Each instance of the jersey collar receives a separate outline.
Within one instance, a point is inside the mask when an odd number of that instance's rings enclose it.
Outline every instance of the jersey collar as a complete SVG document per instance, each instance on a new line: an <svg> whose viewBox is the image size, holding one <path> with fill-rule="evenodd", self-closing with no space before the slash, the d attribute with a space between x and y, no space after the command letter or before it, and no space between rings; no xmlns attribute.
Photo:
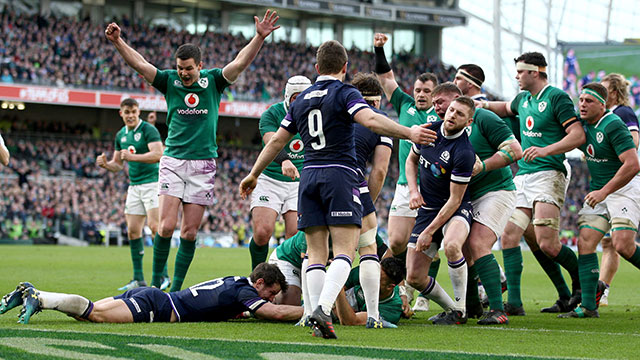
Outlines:
<svg viewBox="0 0 640 360"><path fill-rule="evenodd" d="M134 132L140 127L143 121L144 120L138 119L139 121L138 120L138 124L132 131ZM128 134L129 130L128 127L125 126L126 131L125 134Z"/></svg>
<svg viewBox="0 0 640 360"><path fill-rule="evenodd" d="M603 119L604 119L610 115L611 115L614 113L608 110L605 113L598 121L594 126L594 128L597 128L599 126Z"/></svg>
<svg viewBox="0 0 640 360"><path fill-rule="evenodd" d="M613 107L609 109L611 112L615 111L615 109L616 109L620 106L618 105L614 105Z"/></svg>
<svg viewBox="0 0 640 360"><path fill-rule="evenodd" d="M460 130L459 132L452 135L445 135L444 130L444 124L442 124L440 128L441 133L444 138L451 140L451 139L455 139L461 136L465 131L465 129L466 127Z"/></svg>
<svg viewBox="0 0 640 360"><path fill-rule="evenodd" d="M338 81L340 80L332 76L328 75L320 75L316 80L316 82L325 81L338 80Z"/></svg>
<svg viewBox="0 0 640 360"><path fill-rule="evenodd" d="M433 104L430 108L425 111L426 113L430 113L430 112L434 111L434 106Z"/></svg>
<svg viewBox="0 0 640 360"><path fill-rule="evenodd" d="M546 89L550 87L550 84L547 84L546 86L542 88L540 92L536 95L536 99L539 100L540 100L540 98L545 91Z"/></svg>

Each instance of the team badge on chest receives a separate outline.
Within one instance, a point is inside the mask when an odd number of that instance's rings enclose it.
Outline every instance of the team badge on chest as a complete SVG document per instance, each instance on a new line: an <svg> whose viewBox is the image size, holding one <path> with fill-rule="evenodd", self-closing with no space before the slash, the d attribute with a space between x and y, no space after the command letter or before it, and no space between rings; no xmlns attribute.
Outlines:
<svg viewBox="0 0 640 360"><path fill-rule="evenodd" d="M136 142L140 140L141 138L141 133L137 133L135 134L134 135L134 139Z"/></svg>
<svg viewBox="0 0 640 360"><path fill-rule="evenodd" d="M206 89L208 86L209 85L208 78L203 78L199 79L198 83L201 87Z"/></svg>
<svg viewBox="0 0 640 360"><path fill-rule="evenodd" d="M430 115L427 117L427 121L428 123L437 121L438 119L439 118L434 115Z"/></svg>
<svg viewBox="0 0 640 360"><path fill-rule="evenodd" d="M538 104L538 108L539 112L544 112L547 106L547 102L543 101Z"/></svg>
<svg viewBox="0 0 640 360"><path fill-rule="evenodd" d="M604 136L602 132L597 132L596 135L596 140L598 143L602 143L602 142L604 138Z"/></svg>

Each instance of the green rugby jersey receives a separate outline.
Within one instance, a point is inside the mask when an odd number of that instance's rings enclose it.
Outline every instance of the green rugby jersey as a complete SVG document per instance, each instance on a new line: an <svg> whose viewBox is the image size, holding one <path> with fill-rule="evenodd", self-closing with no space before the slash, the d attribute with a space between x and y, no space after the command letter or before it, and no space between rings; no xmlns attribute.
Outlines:
<svg viewBox="0 0 640 360"><path fill-rule="evenodd" d="M277 255L278 259L286 261L290 263L297 268L301 268L304 255L306 253L307 247L305 235L304 231L298 231L295 235L287 239L276 248Z"/></svg>
<svg viewBox="0 0 640 360"><path fill-rule="evenodd" d="M624 122L615 114L607 110L604 116L594 124L589 124L584 121L582 121L586 134L586 142L579 147L585 154L588 168L591 176L590 183L590 191L599 190L611 180L622 165L622 163L617 156L630 149L636 149L630 132Z"/></svg>
<svg viewBox="0 0 640 360"><path fill-rule="evenodd" d="M499 149L499 145L509 139L515 139L515 137L505 122L499 117L492 112L484 109L476 109L472 124L466 128L469 139L476 153L480 159L484 161L494 155ZM486 172L482 172L472 177L469 185L470 189L471 199L474 200L492 191L505 190L516 190L515 186L513 182L509 166Z"/></svg>
<svg viewBox="0 0 640 360"><path fill-rule="evenodd" d="M548 84L534 97L530 92L524 91L518 94L511 102L511 111L519 116L520 120L521 140L522 149L526 149L532 146L543 147L553 144L563 139L566 134L564 127L576 118L573 103L567 93ZM560 171L566 175L566 169L563 163L565 157L564 153L536 159L530 162L525 162L523 158L518 162L519 168L517 175L533 173L548 170Z"/></svg>
<svg viewBox="0 0 640 360"><path fill-rule="evenodd" d="M399 116L399 123L404 126L410 127L414 125L420 125L429 122L434 122L440 120L433 106L427 110L418 110L415 106L415 100L409 95L404 92L398 87L393 93L390 102ZM405 172L405 163L411 149L412 144L409 140L399 139L399 148L398 152L399 166L399 177L397 183L403 185L407 184Z"/></svg>
<svg viewBox="0 0 640 360"><path fill-rule="evenodd" d="M125 125L116 135L114 144L116 152L125 149L134 154L144 154L149 152L148 144L154 142L161 142L159 131L152 125L140 119L138 124L133 130L129 130ZM159 163L146 163L134 161L128 161L129 171L129 179L131 185L136 185L150 183L158 181Z"/></svg>
<svg viewBox="0 0 640 360"><path fill-rule="evenodd" d="M287 112L285 109L284 102L280 102L270 106L262 115L259 122L259 130L262 138L265 133L278 131L281 122L284 118ZM304 159L304 146L300 136L297 132L284 148L293 164L301 172ZM282 169L281 165L275 162L271 162L264 171L263 173L271 178L280 181L290 182L299 181L299 179L293 180L290 177L282 175ZM263 147L266 145L262 142Z"/></svg>
<svg viewBox="0 0 640 360"><path fill-rule="evenodd" d="M222 74L222 69L200 70L200 79L189 87L184 86L178 75L176 70L158 70L152 85L165 95L168 111L167 118L168 132L164 154L171 157L189 160L214 158L218 156L216 139L217 131L219 106L223 91L229 84Z"/></svg>
<svg viewBox="0 0 640 360"><path fill-rule="evenodd" d="M384 299L379 299L379 313L381 317L390 322L396 324L399 322L402 314L402 300L400 296L398 286L396 286L390 296ZM351 270L351 271L345 285L347 292L347 300L351 297L355 299L357 306L354 310L358 312L366 311L366 304L363 291L359 281L359 266Z"/></svg>

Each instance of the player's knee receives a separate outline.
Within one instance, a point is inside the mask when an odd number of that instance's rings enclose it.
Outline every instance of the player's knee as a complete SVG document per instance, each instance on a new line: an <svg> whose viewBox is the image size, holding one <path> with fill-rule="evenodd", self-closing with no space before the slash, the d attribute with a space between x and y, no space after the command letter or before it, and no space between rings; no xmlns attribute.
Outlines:
<svg viewBox="0 0 640 360"><path fill-rule="evenodd" d="M446 258L451 261L456 260L458 260L462 255L462 251L461 247L457 244L453 243L446 243L444 246L444 250Z"/></svg>
<svg viewBox="0 0 640 360"><path fill-rule="evenodd" d="M544 241L543 239L539 245L540 250L541 250L547 255L552 258L558 255L562 246L558 240L558 242L550 241Z"/></svg>
<svg viewBox="0 0 640 360"><path fill-rule="evenodd" d="M406 283L412 287L417 288L421 288L426 279L425 280L424 274L421 275L415 272L407 272L406 279Z"/></svg>
<svg viewBox="0 0 640 360"><path fill-rule="evenodd" d="M273 228L270 228L266 226L260 226L255 229L253 236L254 242L258 245L262 246L268 244L269 241L273 232Z"/></svg>
<svg viewBox="0 0 640 360"><path fill-rule="evenodd" d="M174 224L170 224L167 222L161 222L159 227L157 229L158 234L163 237L168 237L172 236L175 229L175 222Z"/></svg>
<svg viewBox="0 0 640 360"><path fill-rule="evenodd" d="M628 258L632 256L635 250L635 243L631 237L631 239L624 237L618 237L614 232L614 236L612 238L612 244L616 252L626 258Z"/></svg>

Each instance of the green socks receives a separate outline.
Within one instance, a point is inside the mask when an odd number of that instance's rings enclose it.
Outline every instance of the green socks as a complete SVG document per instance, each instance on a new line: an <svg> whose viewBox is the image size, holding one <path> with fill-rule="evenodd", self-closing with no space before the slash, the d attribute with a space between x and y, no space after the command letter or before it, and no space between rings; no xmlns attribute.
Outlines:
<svg viewBox="0 0 640 360"><path fill-rule="evenodd" d="M578 264L578 260L576 255L571 249L564 245L562 247L559 253L553 260L558 263L568 271L571 277L574 289L577 283L578 285L579 283Z"/></svg>
<svg viewBox="0 0 640 360"><path fill-rule="evenodd" d="M266 262L269 249L268 244L263 246L257 245L252 237L249 244L249 247L251 259L252 271L259 263Z"/></svg>
<svg viewBox="0 0 640 360"><path fill-rule="evenodd" d="M582 300L581 305L589 310L593 310L597 309L595 300L596 296L599 273L598 257L596 253L579 255L578 259L579 267L579 279L582 291Z"/></svg>
<svg viewBox="0 0 640 360"><path fill-rule="evenodd" d="M182 285L185 277L195 253L195 246L196 244L195 239L190 241L180 238L180 245L177 253L176 258L173 281L170 291L172 292L181 290Z"/></svg>
<svg viewBox="0 0 640 360"><path fill-rule="evenodd" d="M467 289L466 292L466 303L467 309L472 305L479 304L480 302L478 290L478 273L476 272L476 268L475 264L468 267Z"/></svg>
<svg viewBox="0 0 640 360"><path fill-rule="evenodd" d="M505 274L507 278L508 298L508 303L515 307L522 307L521 292L521 279L523 268L523 260L520 246L516 247L502 250L505 269Z"/></svg>
<svg viewBox="0 0 640 360"><path fill-rule="evenodd" d="M489 300L489 305L491 310L497 310L504 311L502 299L502 287L500 277L500 269L494 254L488 254L475 261L474 267L479 276Z"/></svg>
<svg viewBox="0 0 640 360"><path fill-rule="evenodd" d="M431 262L431 264L428 273L429 276L435 279L436 279L439 269L441 261L441 259L439 258Z"/></svg>
<svg viewBox="0 0 640 360"><path fill-rule="evenodd" d="M153 256L152 279L151 285L160 288L162 280L163 273L166 269L167 265L167 257L168 259L171 243L171 237L162 237L157 233L154 240Z"/></svg>
<svg viewBox="0 0 640 360"><path fill-rule="evenodd" d="M640 246L636 246L636 249L634 253L631 257L626 259L628 261L636 267L640 269Z"/></svg>
<svg viewBox="0 0 640 360"><path fill-rule="evenodd" d="M133 266L133 279L139 281L144 281L143 266L144 247L143 246L142 238L138 238L136 239L130 239L129 242L130 244L131 258Z"/></svg>
<svg viewBox="0 0 640 360"><path fill-rule="evenodd" d="M561 269L557 262L549 258L543 251L538 249L538 250L532 252L536 258L540 265L547 275L550 278L556 289L560 298L567 299L571 297L571 292L568 287L566 283L562 274Z"/></svg>
<svg viewBox="0 0 640 360"><path fill-rule="evenodd" d="M404 265L405 264L406 264L407 249L401 253L396 255L393 255L393 257L398 259L402 261Z"/></svg>

